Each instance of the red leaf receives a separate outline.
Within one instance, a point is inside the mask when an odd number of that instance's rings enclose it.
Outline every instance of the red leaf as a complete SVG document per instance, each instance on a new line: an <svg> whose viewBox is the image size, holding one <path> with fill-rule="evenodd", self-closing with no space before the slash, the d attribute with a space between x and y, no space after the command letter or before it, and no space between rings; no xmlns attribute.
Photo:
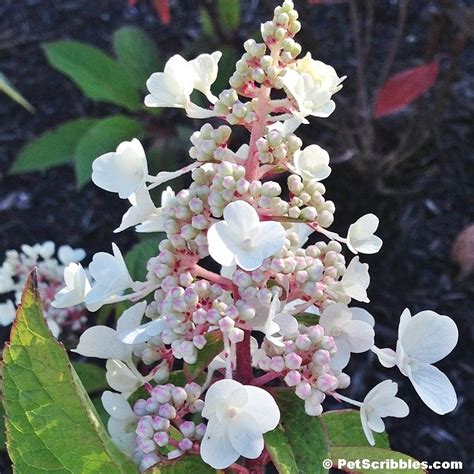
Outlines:
<svg viewBox="0 0 474 474"><path fill-rule="evenodd" d="M166 25L170 24L171 20L170 9L169 4L169 0L153 0L153 6L155 10L158 14L162 23Z"/></svg>
<svg viewBox="0 0 474 474"><path fill-rule="evenodd" d="M458 264L460 271L459 277L463 278L474 272L474 224L471 224L460 232L457 236L453 245L452 252L452 259Z"/></svg>
<svg viewBox="0 0 474 474"><path fill-rule="evenodd" d="M434 85L437 79L439 71L439 64L437 60L433 62L399 72L390 77L381 88L377 99L374 117L378 118L386 116L402 110Z"/></svg>

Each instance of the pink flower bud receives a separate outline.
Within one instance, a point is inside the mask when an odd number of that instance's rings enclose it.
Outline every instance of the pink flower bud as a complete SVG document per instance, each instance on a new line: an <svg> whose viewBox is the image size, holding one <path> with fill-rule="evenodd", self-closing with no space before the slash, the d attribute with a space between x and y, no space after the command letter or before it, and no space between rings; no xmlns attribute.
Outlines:
<svg viewBox="0 0 474 474"><path fill-rule="evenodd" d="M284 370L285 366L285 361L283 357L281 356L276 356L271 358L271 362L270 369L276 372L281 372Z"/></svg>
<svg viewBox="0 0 474 474"><path fill-rule="evenodd" d="M337 387L338 386L338 382L337 378L329 374L322 374L316 381L316 387L323 392L330 392L334 391Z"/></svg>
<svg viewBox="0 0 474 474"><path fill-rule="evenodd" d="M308 382L304 381L301 381L296 387L296 388L295 392L298 397L304 400L310 395L311 391L311 386Z"/></svg>
<svg viewBox="0 0 474 474"><path fill-rule="evenodd" d="M205 347L205 346L207 342L206 338L202 335L198 335L193 337L193 343L196 348L200 350Z"/></svg>
<svg viewBox="0 0 474 474"><path fill-rule="evenodd" d="M172 389L171 394L171 395L176 406L180 406L183 405L187 398L187 394L183 387L176 387Z"/></svg>
<svg viewBox="0 0 474 474"><path fill-rule="evenodd" d="M181 432L186 438L190 438L194 436L195 430L195 426L194 422L190 421L184 421L179 427L179 428Z"/></svg>
<svg viewBox="0 0 474 474"><path fill-rule="evenodd" d="M309 399L305 401L305 411L307 415L312 416L319 416L322 414L323 408L321 404L317 403L312 403Z"/></svg>
<svg viewBox="0 0 474 474"><path fill-rule="evenodd" d="M312 357L313 362L317 364L328 364L330 359L330 355L328 351L322 349L315 352Z"/></svg>
<svg viewBox="0 0 474 474"><path fill-rule="evenodd" d="M176 411L175 407L174 407L168 403L165 404L160 406L159 409L159 415L162 417L170 419L174 419L176 416Z"/></svg>
<svg viewBox="0 0 474 474"><path fill-rule="evenodd" d="M169 429L170 425L170 421L168 419L158 416L156 416L152 418L152 426L155 431L166 431Z"/></svg>
<svg viewBox="0 0 474 474"><path fill-rule="evenodd" d="M301 365L302 361L302 358L297 354L295 353L291 353L285 356L285 364L288 369L293 370L299 369Z"/></svg>
<svg viewBox="0 0 474 474"><path fill-rule="evenodd" d="M230 330L234 328L235 324L234 320L226 316L219 320L219 327L222 333L229 333Z"/></svg>
<svg viewBox="0 0 474 474"><path fill-rule="evenodd" d="M184 451L190 450L193 446L193 442L189 439L187 438L185 438L179 442L178 445L181 450Z"/></svg>
<svg viewBox="0 0 474 474"><path fill-rule="evenodd" d="M301 380L301 374L297 371L289 371L284 378L285 383L290 387L291 387L295 386L299 384Z"/></svg>
<svg viewBox="0 0 474 474"><path fill-rule="evenodd" d="M171 395L169 390L163 386L158 386L154 387L151 394L152 398L161 404L166 403L171 399Z"/></svg>
<svg viewBox="0 0 474 474"><path fill-rule="evenodd" d="M310 338L306 335L302 334L300 334L296 339L295 343L297 348L304 351L309 350L312 344L312 342Z"/></svg>
<svg viewBox="0 0 474 474"><path fill-rule="evenodd" d="M243 341L244 337L244 331L239 328L235 327L229 331L228 336L230 341L234 343L238 343Z"/></svg>
<svg viewBox="0 0 474 474"><path fill-rule="evenodd" d="M144 399L140 399L136 401L133 408L134 412L137 416L142 416L146 415L146 402Z"/></svg>
<svg viewBox="0 0 474 474"><path fill-rule="evenodd" d="M324 331L322 327L320 325L316 325L308 328L307 333L313 343L320 343L323 339L324 335Z"/></svg>
<svg viewBox="0 0 474 474"><path fill-rule="evenodd" d="M156 444L160 447L162 447L166 446L169 442L169 435L167 432L163 431L159 431L154 434L153 439Z"/></svg>

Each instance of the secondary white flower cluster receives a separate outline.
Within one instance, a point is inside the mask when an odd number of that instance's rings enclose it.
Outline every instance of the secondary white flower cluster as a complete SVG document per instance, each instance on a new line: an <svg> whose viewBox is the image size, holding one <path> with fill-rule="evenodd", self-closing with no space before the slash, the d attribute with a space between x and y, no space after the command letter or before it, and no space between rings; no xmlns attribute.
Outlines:
<svg viewBox="0 0 474 474"><path fill-rule="evenodd" d="M0 326L9 326L15 318L16 308L20 301L24 285L31 271L36 267L37 273L38 288L43 305L48 325L54 336L58 337L61 332L67 330L76 332L82 330L87 320L87 313L85 305L81 302L75 307L56 307L54 301L57 291L65 284L76 287L80 282L72 281L73 277L68 269L78 264L86 255L84 249L74 249L67 245L60 246L57 250L57 258L55 244L49 240L41 244L29 245L21 245L21 251L13 250L8 250L4 261L0 269L0 293L12 297L0 304Z"/></svg>
<svg viewBox="0 0 474 474"><path fill-rule="evenodd" d="M240 457L258 459L263 451L263 434L277 427L280 410L265 386L271 381L295 392L309 416L320 416L327 395L360 407L362 425L370 444L375 442L371 431L384 431L383 416L407 416L408 406L396 396L397 384L388 380L371 390L362 404L337 393L350 385L350 376L344 372L353 354L374 350L384 366L397 366L412 382L423 400L440 414L452 410L457 401L449 381L430 364L450 353L458 338L454 321L433 312L422 312L409 320L409 313L403 313L397 351L374 347L374 318L364 309L350 304L354 301L368 302L369 268L357 255L346 261L341 244L347 244L348 255L378 253L383 243L375 234L379 218L367 213L350 226L345 237L328 230L334 220L335 204L325 198L326 188L321 182L331 174L329 154L317 145L305 146L293 132L310 117L328 117L336 107L331 97L341 89L342 80L331 67L307 55L298 60L301 48L293 39L300 27L292 1L286 0L275 11L273 20L262 25L262 44L249 39L228 88L215 97L210 89L217 75L218 52L189 61L174 55L168 62L163 73L153 74L147 83L150 93L144 101L148 106L184 108L190 117L215 117L225 122L216 128L207 123L191 136L191 164L180 170L149 175L144 149L137 139L120 144L116 151L98 157L93 164L93 182L132 204L116 232L134 226L138 232L166 232L166 236L157 246L157 255L149 260L145 282L133 282L116 245L112 254L96 254L88 270L95 282L89 284L83 269L75 267L75 276L57 298L61 303L82 301L93 306L124 300L136 303L122 314L115 330L101 325L84 332L76 351L83 355L107 359L107 380L116 393L105 395L104 405L112 417L109 429L116 443L145 469L158 462L184 455L200 454L204 461L218 470L232 465ZM192 185L176 193L168 186L158 207L150 197L151 188L191 171ZM250 130L250 142L234 151L229 148L233 125ZM190 101L193 89L201 91L211 102L209 109L201 109ZM126 401L137 389L148 395L129 407ZM187 377L187 384L179 388L175 376Z"/></svg>

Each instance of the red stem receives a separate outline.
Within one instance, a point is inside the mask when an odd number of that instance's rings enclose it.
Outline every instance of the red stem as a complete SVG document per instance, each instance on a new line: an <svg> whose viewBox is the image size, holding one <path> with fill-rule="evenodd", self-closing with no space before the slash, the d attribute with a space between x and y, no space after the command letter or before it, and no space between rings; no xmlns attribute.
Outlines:
<svg viewBox="0 0 474 474"><path fill-rule="evenodd" d="M250 337L251 331L247 330L244 330L244 340L236 345L236 366L235 379L243 384L248 384L252 381L253 377L253 372L251 364Z"/></svg>
<svg viewBox="0 0 474 474"><path fill-rule="evenodd" d="M251 384L252 385L260 387L273 380L282 376L282 374L281 373L273 372L269 372L259 377L252 379Z"/></svg>

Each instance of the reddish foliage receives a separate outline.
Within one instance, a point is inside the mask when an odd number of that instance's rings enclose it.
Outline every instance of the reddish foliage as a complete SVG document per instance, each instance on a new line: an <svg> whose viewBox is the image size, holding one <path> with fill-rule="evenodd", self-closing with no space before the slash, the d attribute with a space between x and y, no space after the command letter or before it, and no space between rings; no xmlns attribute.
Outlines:
<svg viewBox="0 0 474 474"><path fill-rule="evenodd" d="M160 18L162 23L166 25L170 24L171 20L170 9L169 4L169 0L153 0L153 6L155 10L158 14Z"/></svg>
<svg viewBox="0 0 474 474"><path fill-rule="evenodd" d="M459 276L462 278L467 276L474 272L474 224L471 224L460 232L457 236L453 245L452 252L452 259L458 264L460 271Z"/></svg>
<svg viewBox="0 0 474 474"><path fill-rule="evenodd" d="M378 118L386 116L402 110L434 85L437 79L439 72L439 62L436 60L433 62L399 72L390 77L381 88L377 99L374 117Z"/></svg>

